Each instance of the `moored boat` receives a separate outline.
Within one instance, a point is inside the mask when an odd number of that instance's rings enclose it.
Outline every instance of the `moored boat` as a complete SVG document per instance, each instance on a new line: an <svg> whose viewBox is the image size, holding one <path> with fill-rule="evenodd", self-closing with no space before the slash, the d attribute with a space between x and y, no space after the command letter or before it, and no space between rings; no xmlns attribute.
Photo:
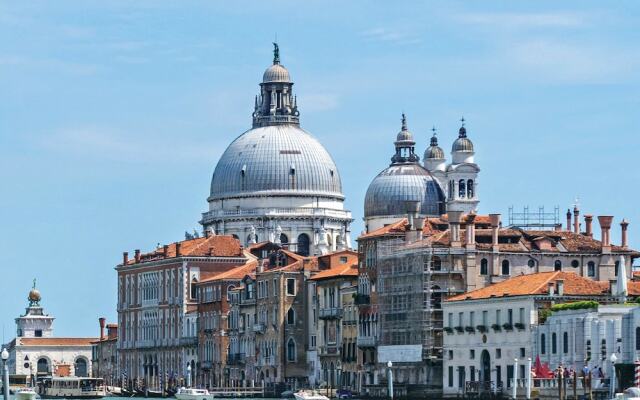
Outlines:
<svg viewBox="0 0 640 400"><path fill-rule="evenodd" d="M34 389L33 388L25 387L26 388L21 388L16 390L15 392L15 396L16 400L32 400L36 399L38 395Z"/></svg>
<svg viewBox="0 0 640 400"><path fill-rule="evenodd" d="M214 398L214 395L210 394L208 390L204 389L187 388L179 388L175 395L176 399L181 400L210 400Z"/></svg>
<svg viewBox="0 0 640 400"><path fill-rule="evenodd" d="M329 398L319 393L318 391L314 390L301 390L293 394L296 400L329 400Z"/></svg>
<svg viewBox="0 0 640 400"><path fill-rule="evenodd" d="M41 380L38 387L38 393L42 399L70 398L73 399L97 399L105 397L107 394L106 387L102 378L74 377L48 377Z"/></svg>

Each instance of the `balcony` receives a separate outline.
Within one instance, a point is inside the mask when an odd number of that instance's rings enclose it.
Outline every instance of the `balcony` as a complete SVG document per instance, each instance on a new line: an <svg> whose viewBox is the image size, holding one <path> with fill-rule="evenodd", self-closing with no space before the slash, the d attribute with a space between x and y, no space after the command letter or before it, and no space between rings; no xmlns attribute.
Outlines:
<svg viewBox="0 0 640 400"><path fill-rule="evenodd" d="M370 303L370 295L362 294L356 294L355 298L354 299L354 303L357 305L369 305Z"/></svg>
<svg viewBox="0 0 640 400"><path fill-rule="evenodd" d="M341 351L339 350L342 350L336 346L338 345L329 345L327 346L319 346L318 348L318 352L320 356L340 356Z"/></svg>
<svg viewBox="0 0 640 400"><path fill-rule="evenodd" d="M234 354L229 354L227 355L227 359L226 361L227 365L235 365L239 364L240 360L240 353L232 353Z"/></svg>
<svg viewBox="0 0 640 400"><path fill-rule="evenodd" d="M357 346L363 348L371 347L375 347L377 342L375 337L371 336L358 336L357 339Z"/></svg>
<svg viewBox="0 0 640 400"><path fill-rule="evenodd" d="M252 329L254 333L257 333L262 334L265 332L266 328L265 324L261 323L257 323L253 325Z"/></svg>
<svg viewBox="0 0 640 400"><path fill-rule="evenodd" d="M322 319L338 319L342 318L343 312L343 308L332 307L330 308L320 308L319 313L319 318Z"/></svg>
<svg viewBox="0 0 640 400"><path fill-rule="evenodd" d="M198 338L196 337L183 337L179 339L179 344L182 346L196 346L198 343Z"/></svg>

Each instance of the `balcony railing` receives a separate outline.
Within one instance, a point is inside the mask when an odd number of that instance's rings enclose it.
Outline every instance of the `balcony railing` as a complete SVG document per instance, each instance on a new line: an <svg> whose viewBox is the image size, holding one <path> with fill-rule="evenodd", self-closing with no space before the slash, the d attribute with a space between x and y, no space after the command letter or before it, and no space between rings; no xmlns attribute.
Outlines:
<svg viewBox="0 0 640 400"><path fill-rule="evenodd" d="M341 350L340 348L335 345L326 345L324 346L319 346L318 348L318 352L320 356L340 356Z"/></svg>
<svg viewBox="0 0 640 400"><path fill-rule="evenodd" d="M198 338L196 337L183 337L179 339L179 344L183 346L193 346L198 344Z"/></svg>
<svg viewBox="0 0 640 400"><path fill-rule="evenodd" d="M319 318L322 319L337 319L341 318L343 314L343 310L341 308L333 307L331 308L320 308L319 313Z"/></svg>
<svg viewBox="0 0 640 400"><path fill-rule="evenodd" d="M257 323L253 325L253 332L256 333L262 334L265 332L266 328L265 324L259 323Z"/></svg>
<svg viewBox="0 0 640 400"><path fill-rule="evenodd" d="M360 347L375 347L376 345L376 338L373 336L358 336L357 339L357 346Z"/></svg>

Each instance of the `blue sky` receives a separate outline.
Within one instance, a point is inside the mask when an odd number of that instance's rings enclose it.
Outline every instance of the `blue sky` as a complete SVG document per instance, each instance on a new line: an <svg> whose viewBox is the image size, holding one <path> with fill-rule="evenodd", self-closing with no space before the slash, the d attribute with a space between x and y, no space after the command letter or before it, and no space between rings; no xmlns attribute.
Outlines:
<svg viewBox="0 0 640 400"><path fill-rule="evenodd" d="M630 220L630 243L640 248L638 199L640 189L636 158L640 143L637 131L640 124L640 5L634 1L603 2L583 1L491 2L271 2L43 1L0 3L0 176L4 189L0 198L0 264L3 290L0 317L7 340L14 335L14 318L23 311L32 278L37 277L47 311L55 315L57 335L96 335L99 315L115 320L116 275L113 269L124 250L146 249L182 238L185 230L193 230L206 204L211 174L225 145L250 126L253 101L263 71L271 61L271 44L277 32L282 61L295 80L303 127L321 139L340 167L347 206L354 214L353 237L362 229L362 203L368 182L389 163L403 110L422 154L435 124L442 148L448 153L463 114L482 170L479 181L480 213L502 212L525 205L568 208L579 195L582 212L616 215L613 240L618 242L620 218Z"/></svg>

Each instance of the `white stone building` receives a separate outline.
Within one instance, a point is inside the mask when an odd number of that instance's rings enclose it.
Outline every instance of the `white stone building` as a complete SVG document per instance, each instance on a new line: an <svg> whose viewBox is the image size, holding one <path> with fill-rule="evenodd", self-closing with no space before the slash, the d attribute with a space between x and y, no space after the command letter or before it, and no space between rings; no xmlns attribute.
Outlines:
<svg viewBox="0 0 640 400"><path fill-rule="evenodd" d="M297 101L292 91L293 84L288 71L280 62L278 47L275 45L273 64L264 72L260 92L256 99L253 117L253 127L236 138L227 148L217 164L212 177L208 211L203 213L201 222L205 229L213 228L217 234L233 235L246 245L262 241L270 241L302 255L318 255L350 247L350 233L351 213L344 209L344 199L339 171L331 156L318 140L306 131L300 128Z"/></svg>
<svg viewBox="0 0 640 400"><path fill-rule="evenodd" d="M453 297L443 303L444 330L443 351L443 393L448 396L464 393L467 382L480 382L491 388L497 389L510 387L514 374L514 359L524 360L535 357L536 337L535 327L538 323L539 310L560 302L597 299L611 302L608 283L597 282L570 272L543 272L527 275L521 275L490 286ZM524 376L525 364L520 362L518 376Z"/></svg>
<svg viewBox="0 0 640 400"><path fill-rule="evenodd" d="M53 332L53 317L45 313L43 308L40 304L41 298L40 292L36 288L34 279L34 285L28 296L29 304L24 315L15 319L16 325L16 338L8 344L9 357L9 374L35 379L46 376L91 376L92 344L98 338L84 338L54 337Z"/></svg>

